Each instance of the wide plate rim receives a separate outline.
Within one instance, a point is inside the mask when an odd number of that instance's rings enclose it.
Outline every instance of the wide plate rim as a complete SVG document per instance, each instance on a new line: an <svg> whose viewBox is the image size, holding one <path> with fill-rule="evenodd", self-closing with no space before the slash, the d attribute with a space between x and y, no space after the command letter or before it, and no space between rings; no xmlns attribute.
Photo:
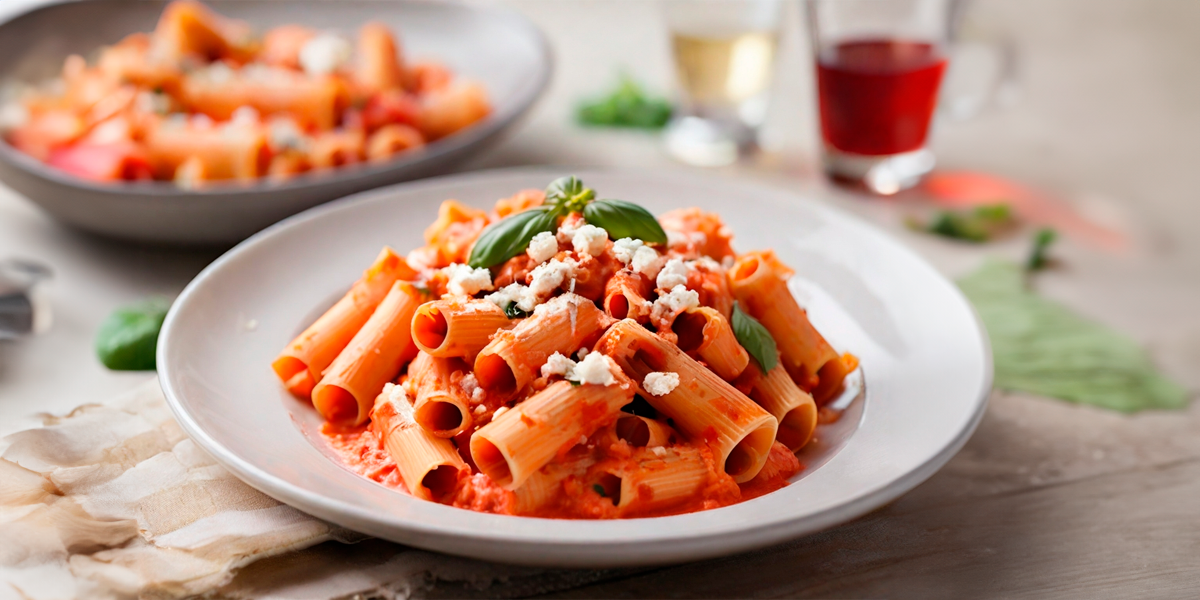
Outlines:
<svg viewBox="0 0 1200 600"><path fill-rule="evenodd" d="M364 532L409 544L475 557L514 563L547 566L627 566L666 563L707 558L770 545L847 522L896 499L933 475L963 447L982 419L992 387L993 369L990 343L977 313L958 289L923 258L878 227L856 216L786 191L823 215L870 230L937 275L973 317L984 369L966 421L949 442L922 463L893 479L861 491L845 502L813 513L767 518L750 526L729 524L716 531L692 532L682 527L637 539L567 539L562 535L486 529L450 532L443 524L388 520L354 505L325 497L276 477L229 450L205 431L189 414L172 379L168 356L179 314L206 280L243 252L299 224L315 220L358 203L378 201L390 196L540 173L551 175L571 171L586 179L591 174L657 178L702 177L737 187L782 190L768 184L707 175L698 176L693 172L630 169L523 167L481 171L408 182L360 193L298 213L255 234L211 263L185 288L167 315L157 349L161 384L170 409L185 432L220 463L252 487L318 517L361 531L364 523L397 528L403 535L390 531ZM557 520L491 515L480 516L496 519L519 519L596 533L606 522ZM544 549L545 558L531 558L523 553L497 554L496 544L536 545ZM454 541L478 544L474 549L458 547L447 551ZM652 518L656 521L686 519L694 514ZM612 552L632 545L642 546L626 554ZM460 514L460 509L439 507Z"/></svg>

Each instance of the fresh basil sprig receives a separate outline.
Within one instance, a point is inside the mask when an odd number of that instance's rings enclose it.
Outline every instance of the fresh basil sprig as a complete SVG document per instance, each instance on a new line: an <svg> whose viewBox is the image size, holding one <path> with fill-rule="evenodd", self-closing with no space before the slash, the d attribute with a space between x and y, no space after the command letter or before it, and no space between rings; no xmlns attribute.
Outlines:
<svg viewBox="0 0 1200 600"><path fill-rule="evenodd" d="M586 221L605 230L611 239L631 238L638 239L648 243L667 244L667 235L654 216L643 207L626 201L610 199L592 201L583 208L583 215Z"/></svg>
<svg viewBox="0 0 1200 600"><path fill-rule="evenodd" d="M517 302L509 302L504 306L503 310L507 318L511 319L528 317L531 313L520 309Z"/></svg>
<svg viewBox="0 0 1200 600"><path fill-rule="evenodd" d="M166 298L152 298L133 305L120 308L111 314L101 325L97 332L95 340L95 348L97 355L104 366L112 370L154 370L156 366L156 346L159 333L171 303Z"/></svg>
<svg viewBox="0 0 1200 600"><path fill-rule="evenodd" d="M494 224L483 232L472 248L468 263L472 267L478 268L482 267L487 268L501 263L525 251L533 237L542 232L552 232L556 229L558 215L553 206L543 205L511 216Z"/></svg>
<svg viewBox="0 0 1200 600"><path fill-rule="evenodd" d="M595 200L595 192L573 176L566 176L555 180L547 187L544 204L511 216L494 224L485 230L476 242L470 254L468 264L475 268L495 266L525 251L533 237L542 232L555 232L558 218L580 211L588 222L605 230L611 239L634 238L649 243L666 244L667 235L653 215L639 205L624 201L611 199Z"/></svg>
<svg viewBox="0 0 1200 600"><path fill-rule="evenodd" d="M735 303L732 310L731 326L739 343L757 362L764 374L772 370L778 363L777 345L772 335L758 320L741 310L739 304Z"/></svg>

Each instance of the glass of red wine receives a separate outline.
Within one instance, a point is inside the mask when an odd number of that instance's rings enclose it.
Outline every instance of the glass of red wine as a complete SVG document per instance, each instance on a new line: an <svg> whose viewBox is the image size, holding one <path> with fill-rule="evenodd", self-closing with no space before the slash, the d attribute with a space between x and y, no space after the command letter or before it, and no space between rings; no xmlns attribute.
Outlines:
<svg viewBox="0 0 1200 600"><path fill-rule="evenodd" d="M927 146L931 121L937 105L939 89L948 63L946 50L953 14L951 0L810 0L807 5L816 65L819 111L823 144L823 160L826 173L836 181L862 185L874 193L889 195L914 186L934 167L934 156Z"/></svg>

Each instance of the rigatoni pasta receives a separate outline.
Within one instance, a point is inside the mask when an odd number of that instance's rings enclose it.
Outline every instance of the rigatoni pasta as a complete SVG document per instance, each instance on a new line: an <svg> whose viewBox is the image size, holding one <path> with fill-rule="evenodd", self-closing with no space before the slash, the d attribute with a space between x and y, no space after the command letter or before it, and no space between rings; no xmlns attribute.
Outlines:
<svg viewBox="0 0 1200 600"><path fill-rule="evenodd" d="M778 489L803 468L795 454L813 439L820 399L834 396L858 361L851 354L837 355L786 289L791 272L769 251L735 255L728 230L716 215L695 210L672 211L659 223L637 206L598 199L577 180L565 177L543 192L528 190L498 201L490 211L447 199L423 237L425 244L402 258L387 248L348 293L280 353L273 366L285 387L295 395L312 399L347 465L357 469L357 456L391 456L403 487L418 498L476 511L546 517L599 519L658 516L725 506ZM389 93L412 86L445 86L433 70L414 83L383 59L357 76ZM288 62L295 46L316 33L294 29L272 38L272 60ZM610 204L588 213L590 202ZM387 39L373 41L387 54Z"/></svg>
<svg viewBox="0 0 1200 600"><path fill-rule="evenodd" d="M161 179L189 189L224 181L283 180L311 170L331 169L363 161L383 162L460 131L486 118L492 111L488 94L481 85L455 77L447 67L431 61L408 62L395 33L381 23L364 24L353 42L332 31L321 31L297 25L281 25L257 35L248 24L220 16L195 0L176 0L166 6L153 32L132 34L95 52L94 62L73 54L65 60L58 86L20 85L21 92L0 107L6 116L0 136L15 148L70 174L95 181Z"/></svg>

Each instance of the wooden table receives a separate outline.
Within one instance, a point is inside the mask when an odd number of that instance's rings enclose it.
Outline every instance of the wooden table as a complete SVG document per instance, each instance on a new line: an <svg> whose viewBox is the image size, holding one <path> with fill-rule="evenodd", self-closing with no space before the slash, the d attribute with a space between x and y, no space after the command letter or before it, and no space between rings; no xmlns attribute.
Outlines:
<svg viewBox="0 0 1200 600"><path fill-rule="evenodd" d="M939 474L893 504L834 530L758 552L694 564L646 570L554 573L499 583L482 591L437 584L422 593L432 596L515 596L544 591L555 597L975 597L1200 597L1200 403L1180 412L1155 412L1129 416L1027 395L996 393L973 440ZM1067 241L1055 250L1066 266L1041 278L1041 291L1146 343L1167 372L1194 390L1200 387L1200 200L1196 196L1200 135L1200 76L1193 61L1200 53L1200 3L1171 0L986 0L973 7L974 30L1008 35L1020 51L1019 92L1011 104L966 122L940 123L933 143L943 167L991 171L1059 194L1090 214L1122 224L1137 239L1133 251L1113 255ZM0 257L19 255L47 261L59 275L52 293L58 320L51 334L16 344L0 344L0 435L29 424L36 411L60 412L131 387L146 376L106 372L92 356L91 333L115 306L151 293L174 294L217 253L133 248L64 231L7 189L0 190ZM620 66L662 90L671 82L664 28L653 3L527 0L512 3L540 24L556 47L558 71L550 91L521 130L469 169L535 164L676 169L653 135L579 130L569 120L574 100L607 87ZM731 176L756 178L813 194L892 229L950 275L962 274L987 254L1021 255L1023 241L972 249L904 231L901 206L827 188L817 176L810 60L796 6L789 6L775 101L766 131L767 153L752 162L724 170ZM401 551L390 543L368 542L348 549L331 543L316 550L348 568L359 558ZM225 593L244 596L260 565L248 568Z"/></svg>

